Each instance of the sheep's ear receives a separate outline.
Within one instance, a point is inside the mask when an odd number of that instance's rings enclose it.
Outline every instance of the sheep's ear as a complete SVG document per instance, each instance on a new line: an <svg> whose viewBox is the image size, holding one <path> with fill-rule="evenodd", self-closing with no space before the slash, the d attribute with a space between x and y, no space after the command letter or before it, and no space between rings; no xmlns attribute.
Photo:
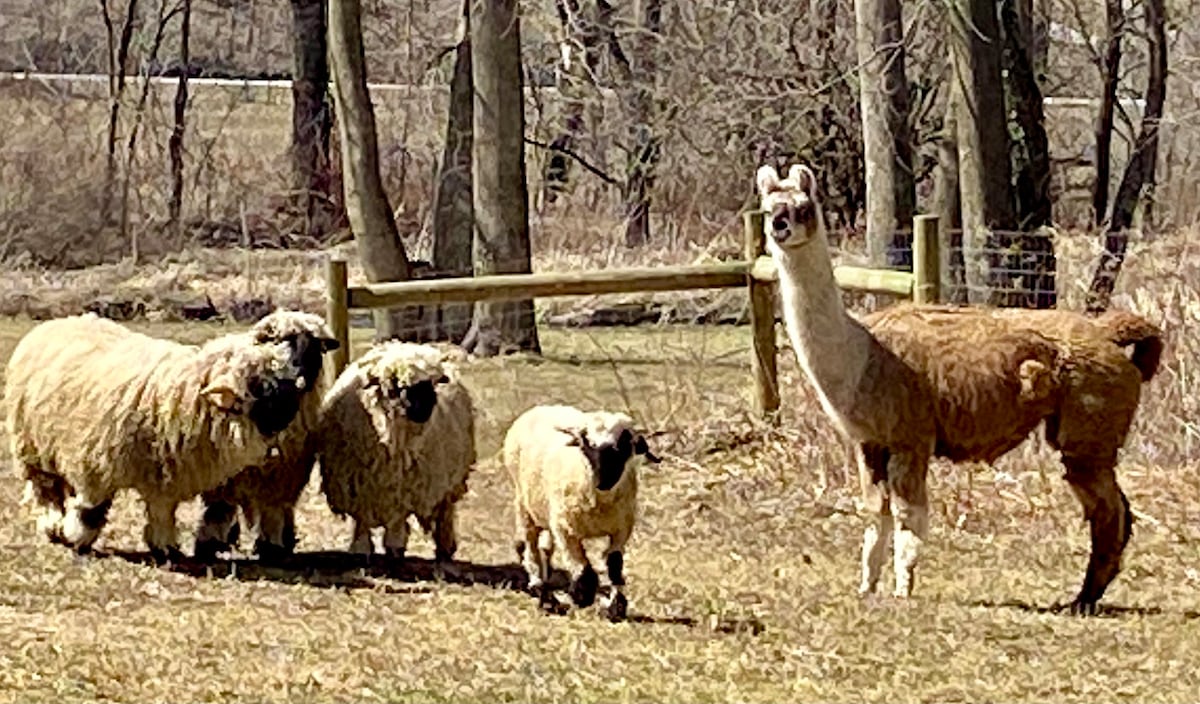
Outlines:
<svg viewBox="0 0 1200 704"><path fill-rule="evenodd" d="M756 175L756 181L760 196L764 196L777 189L780 181L779 175L774 166L767 164L759 168Z"/></svg>
<svg viewBox="0 0 1200 704"><path fill-rule="evenodd" d="M586 447L589 445L587 437L586 429L579 429L558 427L557 430L569 436L566 446L573 446Z"/></svg>
<svg viewBox="0 0 1200 704"><path fill-rule="evenodd" d="M652 463L660 463L661 459L651 451L646 440L643 435L638 435L634 442L634 448L635 454L639 454L644 456L646 460Z"/></svg>
<svg viewBox="0 0 1200 704"><path fill-rule="evenodd" d="M815 201L817 196L817 183L815 173L806 165L797 163L791 166L788 173L788 180L795 182L798 186L811 200Z"/></svg>
<svg viewBox="0 0 1200 704"><path fill-rule="evenodd" d="M321 336L318 340L320 348L323 353L339 349L341 345L337 338Z"/></svg>
<svg viewBox="0 0 1200 704"><path fill-rule="evenodd" d="M207 400L219 409L226 412L236 414L240 413L240 406L238 396L234 389L227 384L220 382L214 382L206 386L201 393Z"/></svg>

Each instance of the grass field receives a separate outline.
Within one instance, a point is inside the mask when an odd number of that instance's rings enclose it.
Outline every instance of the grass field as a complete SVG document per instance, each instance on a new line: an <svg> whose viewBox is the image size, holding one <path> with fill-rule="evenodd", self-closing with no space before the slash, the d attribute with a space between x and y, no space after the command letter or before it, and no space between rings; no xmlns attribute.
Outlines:
<svg viewBox="0 0 1200 704"><path fill-rule="evenodd" d="M545 359L475 360L465 372L481 409L479 439L485 457L495 451L506 424L529 404L551 400L629 408L647 426L666 461L643 474L642 517L626 556L631 620L611 625L593 610L548 617L512 585L517 578L507 480L489 460L476 469L461 511L458 562L439 580L431 573L431 544L418 533L403 570L364 569L338 557L350 534L310 486L299 515L300 556L289 568L263 569L248 559L209 574L191 565L162 570L144 563L138 502L123 495L99 544L108 557L78 558L39 539L19 502L20 484L6 471L0 474L0 597L0 701L964 701L1193 701L1200 681L1200 605L1196 518L1200 486L1190 465L1153 466L1146 418L1158 419L1167 394L1154 386L1120 475L1139 517L1123 571L1106 596L1102 618L1078 620L1052 608L1074 596L1087 556L1086 528L1052 458L1032 442L990 468L938 464L932 469L933 533L917 576L916 597L909 602L855 596L862 520L853 513L853 487L837 484L818 500L813 493L818 474L843 462L841 450L787 355L783 355L787 430L767 431L749 418L746 328L678 328L543 333ZM221 332L221 325L141 323L134 327L193 342ZM12 319L0 324L0 361L32 323ZM188 549L197 507L180 511Z"/></svg>

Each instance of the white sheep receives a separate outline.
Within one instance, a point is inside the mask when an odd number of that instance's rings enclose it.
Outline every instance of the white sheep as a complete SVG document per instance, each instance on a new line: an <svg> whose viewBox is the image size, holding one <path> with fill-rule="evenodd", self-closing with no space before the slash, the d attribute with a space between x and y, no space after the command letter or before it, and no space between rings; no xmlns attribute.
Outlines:
<svg viewBox="0 0 1200 704"><path fill-rule="evenodd" d="M287 343L259 343L245 333L228 334L198 346L149 337L91 313L40 323L21 339L8 362L5 392L6 419L15 467L26 481L26 499L39 509L38 526L51 540L88 552L104 525L116 491L135 489L146 503L145 541L155 560L178 559L175 514L176 505L219 484L246 466L261 464L298 411L305 381Z"/></svg>
<svg viewBox="0 0 1200 704"><path fill-rule="evenodd" d="M309 480L312 466L311 434L316 428L329 374L324 373L323 354L340 346L322 317L295 311L277 310L258 321L250 330L251 336L260 343L287 343L299 365L307 393L302 398L297 418L276 439L277 451L262 464L248 467L218 487L201 494L204 510L197 530L194 551L197 559L213 560L219 552L233 549L240 531L236 510L241 507L244 527L255 532L254 552L263 560L276 560L292 553L296 543L294 516L295 505Z"/></svg>
<svg viewBox="0 0 1200 704"><path fill-rule="evenodd" d="M408 517L412 514L432 537L438 562L450 560L456 550L455 503L465 494L467 478L477 459L474 434L474 406L469 392L457 379L455 369L447 354L430 345L390 341L376 345L345 369L325 396L316 442L322 490L331 509L339 516L348 515L355 521L350 551L370 555L374 550L370 530L383 526L385 551L393 560L403 558L409 534Z"/></svg>
<svg viewBox="0 0 1200 704"><path fill-rule="evenodd" d="M627 414L602 411L587 412L569 405L540 405L527 410L514 421L506 433L501 458L514 487L516 550L527 572L530 588L545 609L557 607L548 587L551 559L556 547L565 551L572 578L569 593L573 602L581 608L594 603L600 580L587 558L583 540L608 537L605 559L611 588L606 607L608 618L619 621L625 617L627 602L624 592L623 550L633 531L637 510L638 466L644 461L659 462Z"/></svg>

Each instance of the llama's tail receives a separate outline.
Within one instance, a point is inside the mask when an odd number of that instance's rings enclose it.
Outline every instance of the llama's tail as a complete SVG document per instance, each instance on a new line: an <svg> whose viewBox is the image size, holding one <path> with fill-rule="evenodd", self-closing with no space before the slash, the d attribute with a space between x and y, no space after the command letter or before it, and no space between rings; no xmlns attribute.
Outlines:
<svg viewBox="0 0 1200 704"><path fill-rule="evenodd" d="M1159 367L1164 345L1160 328L1139 315L1124 311L1108 311L1099 317L1098 321L1108 332L1110 339L1120 347L1133 346L1131 361L1140 371L1144 382L1153 378Z"/></svg>

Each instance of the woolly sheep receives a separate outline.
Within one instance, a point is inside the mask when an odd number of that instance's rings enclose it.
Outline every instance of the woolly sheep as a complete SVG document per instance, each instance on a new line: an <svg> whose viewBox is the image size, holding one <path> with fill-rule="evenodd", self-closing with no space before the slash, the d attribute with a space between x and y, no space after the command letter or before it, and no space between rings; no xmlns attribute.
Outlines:
<svg viewBox="0 0 1200 704"><path fill-rule="evenodd" d="M643 461L659 462L627 414L602 411L588 412L566 405L540 405L523 412L508 428L502 450L503 463L514 486L516 550L528 574L530 588L545 609L557 606L547 585L551 558L556 546L566 552L572 577L569 593L574 604L583 608L594 602L600 580L588 560L583 540L607 536L606 565L611 588L606 609L609 619L624 619L627 603L624 593L623 549L631 535L636 518L637 468Z"/></svg>
<svg viewBox="0 0 1200 704"><path fill-rule="evenodd" d="M296 419L280 434L276 442L278 453L270 455L262 465L249 466L220 486L202 494L204 509L197 532L194 551L197 558L208 561L214 559L219 552L230 550L236 545L240 530L237 520L237 508L242 508L244 526L257 532L253 550L263 560L279 559L293 552L295 545L294 508L310 477L312 464L310 435L316 428L323 395L326 390L328 377L323 368L323 354L338 348L339 344L321 316L301 312L280 310L267 315L251 328L250 335L260 343L287 343L299 364L307 393L303 396Z"/></svg>
<svg viewBox="0 0 1200 704"><path fill-rule="evenodd" d="M476 461L473 400L458 379L448 354L430 345L390 341L375 346L346 368L325 397L316 441L322 490L331 509L339 516L348 515L355 521L350 551L369 555L374 551L370 530L383 526L385 552L393 559L403 558L409 534L408 517L413 514L434 542L437 561L449 561L456 551L455 504L466 492L468 475Z"/></svg>
<svg viewBox="0 0 1200 704"><path fill-rule="evenodd" d="M306 382L286 342L261 344L245 333L226 334L199 347L151 337L90 313L41 323L21 339L8 362L5 392L6 419L15 469L26 479L25 502L36 504L39 528L53 541L67 544L79 552L88 552L104 525L116 491L133 488L144 500L147 521L143 538L157 561L178 558L175 515L177 504L219 484L246 466L261 464L296 415Z"/></svg>

